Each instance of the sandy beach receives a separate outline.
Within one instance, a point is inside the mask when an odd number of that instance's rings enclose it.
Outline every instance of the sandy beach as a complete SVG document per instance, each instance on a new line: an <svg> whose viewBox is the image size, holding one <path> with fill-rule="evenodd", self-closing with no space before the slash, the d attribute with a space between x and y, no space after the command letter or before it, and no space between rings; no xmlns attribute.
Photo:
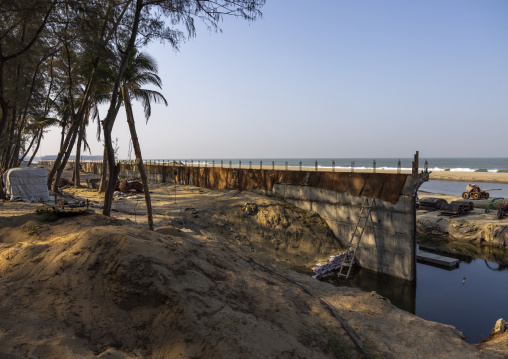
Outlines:
<svg viewBox="0 0 508 359"><path fill-rule="evenodd" d="M499 336L480 346L467 343L461 332L452 326L424 320L394 306L385 297L346 287L337 287L313 279L303 270L341 249L329 228L320 217L273 198L268 198L251 192L213 191L191 186L154 183L150 185L156 232L146 230L143 198L135 193L114 200L112 218L100 215L101 195L89 188L63 188L64 193L91 200L93 213L64 218L51 219L35 212L42 204L0 202L0 357L13 358L39 357L50 358L164 358L187 357L212 358L337 358L341 357L360 358L364 356L342 325L352 330L370 357L413 358L416 352L423 358L457 357L464 358L505 358L508 352L508 335ZM96 175L82 174L81 182ZM63 176L70 179L70 170Z"/></svg>
<svg viewBox="0 0 508 359"><path fill-rule="evenodd" d="M430 180L460 181L467 182L480 182L503 183L508 183L508 173L501 173L479 172L458 172L443 171L439 172L430 172Z"/></svg>

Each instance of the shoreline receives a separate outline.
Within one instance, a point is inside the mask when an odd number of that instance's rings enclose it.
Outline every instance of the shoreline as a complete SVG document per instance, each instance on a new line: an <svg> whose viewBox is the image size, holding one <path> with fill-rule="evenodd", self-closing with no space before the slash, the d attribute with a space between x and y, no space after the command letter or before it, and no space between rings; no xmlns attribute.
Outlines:
<svg viewBox="0 0 508 359"><path fill-rule="evenodd" d="M469 182L479 182L502 183L508 183L508 173L502 173L480 172L453 172L444 171L440 172L430 172L430 180L458 181Z"/></svg>

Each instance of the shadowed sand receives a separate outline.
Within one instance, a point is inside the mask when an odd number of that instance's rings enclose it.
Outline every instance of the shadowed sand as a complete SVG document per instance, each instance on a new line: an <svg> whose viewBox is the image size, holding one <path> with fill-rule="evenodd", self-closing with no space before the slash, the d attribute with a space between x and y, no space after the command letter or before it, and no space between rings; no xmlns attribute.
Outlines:
<svg viewBox="0 0 508 359"><path fill-rule="evenodd" d="M308 275L294 270L297 265L307 267L339 250L338 244L320 218L274 198L267 198L251 192L215 191L194 187L166 184L150 184L156 232L146 231L143 198L135 193L123 199L115 199L113 218L100 215L101 195L89 188L67 188L63 191L90 200L96 213L50 220L34 213L42 204L0 202L0 358L171 358L184 357L207 358L314 358L363 357L334 314L338 314L356 334L372 358L414 358L416 353L422 358L506 358L508 343L508 332L479 347L466 342L459 331L451 326L421 319L392 305L385 297L344 286L339 288L313 279ZM83 174L81 180L94 175Z"/></svg>

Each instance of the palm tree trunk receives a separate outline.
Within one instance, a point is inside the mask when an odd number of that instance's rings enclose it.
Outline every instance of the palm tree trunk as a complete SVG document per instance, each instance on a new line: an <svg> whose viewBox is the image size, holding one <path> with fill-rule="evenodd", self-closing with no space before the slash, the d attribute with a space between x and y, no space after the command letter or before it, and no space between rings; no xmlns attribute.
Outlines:
<svg viewBox="0 0 508 359"><path fill-rule="evenodd" d="M108 167L108 160L106 148L104 146L103 157L101 172L101 179L98 192L103 194L106 190L107 173Z"/></svg>
<svg viewBox="0 0 508 359"><path fill-rule="evenodd" d="M27 165L27 167L31 167L30 166L37 153L38 152L44 131L43 129L38 130L40 131L38 135L37 133L37 143L33 153Z"/></svg>
<svg viewBox="0 0 508 359"><path fill-rule="evenodd" d="M106 146L108 158L108 164L110 179L115 170L114 155L111 132L112 132L115 113L115 108L118 102L121 80L124 75L128 60L135 46L142 11L145 5L144 0L136 0L135 10L130 32L130 38L128 42L127 47L121 58L120 65L112 91L111 100L107 115L103 123L105 144ZM107 216L110 216L115 184L110 180L105 192L103 209L102 213Z"/></svg>
<svg viewBox="0 0 508 359"><path fill-rule="evenodd" d="M21 162L25 159L28 154L33 146L33 145L35 142L36 138L38 138L38 133L34 133L31 141L29 145L21 158ZM26 166L29 167L29 165Z"/></svg>
<svg viewBox="0 0 508 359"><path fill-rule="evenodd" d="M108 159L106 149L106 145L104 148L103 155L103 159L101 173L101 181L100 183L98 192L103 194L106 190L107 175L108 165ZM115 109L115 113L114 118L112 122L114 124L117 115L122 103L122 101L118 101L118 103Z"/></svg>
<svg viewBox="0 0 508 359"><path fill-rule="evenodd" d="M73 174L73 179L74 187L77 188L81 187L80 180L80 171L81 151L81 147L85 131L86 125L87 120L85 121L81 122L81 125L78 136L76 152L75 160L75 164ZM88 119L89 115L89 109L88 107L85 117Z"/></svg>
<svg viewBox="0 0 508 359"><path fill-rule="evenodd" d="M133 118L132 108L128 91L126 87L122 86L121 88L123 100L125 106L127 118L128 123L134 150L136 158L136 164L138 165L140 176L142 181L146 204L147 216L148 222L148 226L150 230L154 230L153 221L151 201L150 196L147 177L144 167L139 143L135 126L134 117Z"/></svg>
<svg viewBox="0 0 508 359"><path fill-rule="evenodd" d="M3 160L2 164L2 168L6 170L10 168L10 166L13 154L12 153L13 150L12 146L14 145L13 141L15 136L14 134L16 119L16 112L17 110L15 106L14 106L12 110L12 116L11 120L8 124L7 129L7 145L4 150Z"/></svg>
<svg viewBox="0 0 508 359"><path fill-rule="evenodd" d="M72 126L68 134L70 140L67 149L63 152L58 154L57 160L60 159L58 166L54 174L54 178L52 186L52 190L56 193L59 192L59 186L60 180L67 163L69 157L75 144L76 140L80 127L80 123L78 123L74 126ZM56 168L56 160L54 166Z"/></svg>

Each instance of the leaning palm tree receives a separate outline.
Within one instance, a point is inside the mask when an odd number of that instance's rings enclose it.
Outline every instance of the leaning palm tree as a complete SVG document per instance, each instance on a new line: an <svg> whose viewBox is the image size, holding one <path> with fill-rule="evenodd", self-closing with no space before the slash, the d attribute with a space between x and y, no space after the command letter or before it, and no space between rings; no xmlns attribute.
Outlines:
<svg viewBox="0 0 508 359"><path fill-rule="evenodd" d="M154 85L162 89L162 82L160 78L157 74L157 64L154 58L145 53L134 50L131 55L121 85L122 100L125 106L126 114L134 151L136 158L136 164L139 170L145 196L149 229L153 231L153 223L152 210L147 177L144 167L133 115L131 102L131 98L141 102L144 110L146 120L147 122L151 114L151 102L168 104L166 100L162 94L156 91L142 88L145 85Z"/></svg>

